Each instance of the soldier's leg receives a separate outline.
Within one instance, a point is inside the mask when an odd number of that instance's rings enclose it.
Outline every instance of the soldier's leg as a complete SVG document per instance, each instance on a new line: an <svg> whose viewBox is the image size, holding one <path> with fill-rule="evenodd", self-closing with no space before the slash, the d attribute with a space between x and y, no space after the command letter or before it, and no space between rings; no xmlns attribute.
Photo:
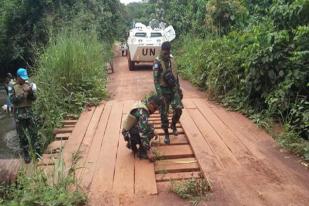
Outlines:
<svg viewBox="0 0 309 206"><path fill-rule="evenodd" d="M140 143L140 139L139 132L137 127L134 127L129 130L130 136L130 138L127 144L128 149L130 145L130 149L133 151L134 155L138 152L137 144L138 146Z"/></svg>
<svg viewBox="0 0 309 206"><path fill-rule="evenodd" d="M183 105L181 101L181 96L180 98L179 94L175 94L173 97L171 104L173 111L173 115L171 124L171 128L173 131L174 135L177 135L177 129L176 125L179 121L180 118L182 114Z"/></svg>
<svg viewBox="0 0 309 206"><path fill-rule="evenodd" d="M29 121L28 128L31 146L33 150L34 153L35 151L35 155L38 156L41 154L41 148L40 143L38 139L38 132L34 117L32 116L31 116L28 121Z"/></svg>
<svg viewBox="0 0 309 206"><path fill-rule="evenodd" d="M165 96L164 95L164 100L161 105L160 108L161 125L161 127L163 130L168 129L168 127L169 123L168 118L169 102L167 97Z"/></svg>
<svg viewBox="0 0 309 206"><path fill-rule="evenodd" d="M29 163L31 160L29 153L29 143L27 137L27 121L24 119L16 119L16 128L19 139L20 147L21 148L23 153L23 157L26 163Z"/></svg>
<svg viewBox="0 0 309 206"><path fill-rule="evenodd" d="M166 144L170 144L169 134L168 130L169 126L169 122L168 118L169 108L171 102L171 98L172 99L170 94L166 94L165 96L164 94L164 103L162 103L160 111L161 118L162 128L163 129L165 134L164 143Z"/></svg>

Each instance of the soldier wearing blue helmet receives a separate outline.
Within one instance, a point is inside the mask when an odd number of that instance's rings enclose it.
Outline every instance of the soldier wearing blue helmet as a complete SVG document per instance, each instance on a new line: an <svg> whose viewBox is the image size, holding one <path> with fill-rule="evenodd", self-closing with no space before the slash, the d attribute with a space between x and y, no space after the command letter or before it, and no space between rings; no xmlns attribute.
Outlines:
<svg viewBox="0 0 309 206"><path fill-rule="evenodd" d="M26 163L30 163L31 159L29 152L31 147L34 151L39 152L40 147L37 141L37 132L33 114L32 109L32 104L36 98L36 85L30 82L28 75L27 70L23 68L19 68L17 71L17 75L16 82L9 89L9 98L13 105L14 112L14 116L16 123L16 128L20 143L20 146L23 152L23 157Z"/></svg>

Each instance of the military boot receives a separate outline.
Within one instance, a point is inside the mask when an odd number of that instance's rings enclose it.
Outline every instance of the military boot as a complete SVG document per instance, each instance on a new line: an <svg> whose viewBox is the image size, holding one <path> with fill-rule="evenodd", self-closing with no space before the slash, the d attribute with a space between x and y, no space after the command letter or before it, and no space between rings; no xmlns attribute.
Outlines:
<svg viewBox="0 0 309 206"><path fill-rule="evenodd" d="M177 130L176 123L171 123L171 127L170 127L172 130L174 135L177 136L178 134Z"/></svg>
<svg viewBox="0 0 309 206"><path fill-rule="evenodd" d="M138 157L141 159L148 159L147 152L147 150L142 147L141 146L138 150Z"/></svg>
<svg viewBox="0 0 309 206"><path fill-rule="evenodd" d="M170 141L168 129L164 129L165 136L164 139L164 143L166 144L170 144Z"/></svg>

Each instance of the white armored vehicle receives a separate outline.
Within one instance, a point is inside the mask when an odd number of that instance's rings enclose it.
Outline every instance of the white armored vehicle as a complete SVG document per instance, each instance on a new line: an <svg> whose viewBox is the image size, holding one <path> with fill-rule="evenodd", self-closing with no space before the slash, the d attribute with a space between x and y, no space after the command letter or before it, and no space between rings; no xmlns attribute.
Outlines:
<svg viewBox="0 0 309 206"><path fill-rule="evenodd" d="M127 42L128 46L128 52L129 50L128 56L129 70L134 70L135 64L140 63L152 63L159 54L161 49L161 44L166 41L170 41L174 40L176 36L174 28L171 26L165 27L166 24L162 22L156 20L152 20L149 24L149 26L145 26L144 24L140 23L135 23L134 28L130 30L129 35Z"/></svg>

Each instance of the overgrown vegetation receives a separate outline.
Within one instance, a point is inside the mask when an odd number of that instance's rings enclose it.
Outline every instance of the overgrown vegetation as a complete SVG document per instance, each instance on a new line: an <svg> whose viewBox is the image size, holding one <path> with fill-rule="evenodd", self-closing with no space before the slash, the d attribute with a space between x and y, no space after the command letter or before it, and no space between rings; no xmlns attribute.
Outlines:
<svg viewBox="0 0 309 206"><path fill-rule="evenodd" d="M67 175L64 174L64 169L63 161L57 161L55 167L48 173L47 173L33 165L29 168L24 168L18 172L17 182L10 185L4 185L0 186L0 205L13 206L28 206L33 205L56 206L73 206L84 205L88 199L86 197L79 188L75 180L74 172L72 172ZM77 168L71 168L71 171L73 171Z"/></svg>
<svg viewBox="0 0 309 206"><path fill-rule="evenodd" d="M79 114L86 104L97 104L106 94L106 74L105 63L112 56L110 45L99 42L95 32L70 31L66 30L52 38L44 51L38 58L34 79L38 87L38 98L35 104L35 111L38 116L41 123L40 138L43 144L49 143L52 137L51 132L67 114Z"/></svg>
<svg viewBox="0 0 309 206"><path fill-rule="evenodd" d="M37 47L42 48L49 42L49 38L62 31L63 28L75 28L78 33L79 30L84 31L92 30L96 32L99 39L110 42L116 39L125 33L126 27L124 16L125 6L118 0L97 0L93 1L83 0L79 1L75 0L42 0L38 1L34 0L0 0L0 61L1 65L0 72L0 76L9 71L14 74L18 67L25 67L32 66L35 61L35 54Z"/></svg>
<svg viewBox="0 0 309 206"><path fill-rule="evenodd" d="M180 197L184 199L189 200L195 205L202 200L205 200L207 197L207 193L211 192L210 191L210 186L206 180L205 179L201 179L191 178L191 179L179 181L171 181L171 191L178 195Z"/></svg>
<svg viewBox="0 0 309 206"><path fill-rule="evenodd" d="M172 1L155 1L150 0L147 6L151 3L154 8L164 8L164 19L174 26L179 37L176 43L177 52L176 57L178 69L182 76L208 92L209 97L217 100L226 106L245 113L261 126L270 130L272 120L282 125L286 128L279 141L285 147L290 148L307 160L309 155L307 147L309 132L309 66L308 62L309 56L309 26L309 2L305 0L273 0L256 1L236 0L230 1L226 0Z"/></svg>

